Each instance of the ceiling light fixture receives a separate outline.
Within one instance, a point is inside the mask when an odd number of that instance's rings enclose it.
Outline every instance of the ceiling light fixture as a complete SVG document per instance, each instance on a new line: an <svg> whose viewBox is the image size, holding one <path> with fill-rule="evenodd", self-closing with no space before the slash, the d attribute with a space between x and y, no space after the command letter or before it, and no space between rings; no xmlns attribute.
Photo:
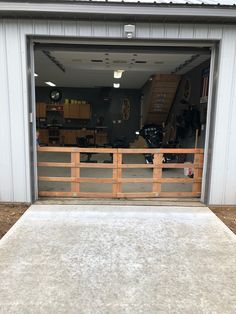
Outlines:
<svg viewBox="0 0 236 314"><path fill-rule="evenodd" d="M38 77L38 74L36 73L34 73L34 77Z"/></svg>
<svg viewBox="0 0 236 314"><path fill-rule="evenodd" d="M113 83L113 87L115 88L119 88L120 86L120 84L118 83Z"/></svg>
<svg viewBox="0 0 236 314"><path fill-rule="evenodd" d="M115 70L114 73L114 78L118 79L121 78L124 71L125 70Z"/></svg>
<svg viewBox="0 0 236 314"><path fill-rule="evenodd" d="M45 82L46 84L52 87L55 87L57 85L52 82L48 81L49 82Z"/></svg>

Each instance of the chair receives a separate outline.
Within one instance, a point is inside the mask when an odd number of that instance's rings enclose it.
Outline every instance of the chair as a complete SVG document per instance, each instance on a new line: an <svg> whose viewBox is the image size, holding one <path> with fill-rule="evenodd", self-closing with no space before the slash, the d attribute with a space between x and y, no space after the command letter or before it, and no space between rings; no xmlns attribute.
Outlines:
<svg viewBox="0 0 236 314"><path fill-rule="evenodd" d="M76 137L76 145L79 147L86 148L90 147L94 147L94 144L93 144L89 141L94 138L93 135L88 135L84 137ZM91 161L92 153L88 153L90 152L86 153L83 153L87 155L87 160L86 158L85 162L97 162L95 161Z"/></svg>

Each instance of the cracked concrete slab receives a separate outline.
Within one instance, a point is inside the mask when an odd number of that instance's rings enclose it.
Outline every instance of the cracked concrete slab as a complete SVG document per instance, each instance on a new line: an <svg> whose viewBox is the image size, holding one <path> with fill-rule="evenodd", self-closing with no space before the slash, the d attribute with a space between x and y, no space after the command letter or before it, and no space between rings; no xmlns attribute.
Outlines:
<svg viewBox="0 0 236 314"><path fill-rule="evenodd" d="M236 314L236 236L206 207L128 206L94 205L33 205L0 241L0 314L20 313L35 313L118 314L195 313Z"/></svg>

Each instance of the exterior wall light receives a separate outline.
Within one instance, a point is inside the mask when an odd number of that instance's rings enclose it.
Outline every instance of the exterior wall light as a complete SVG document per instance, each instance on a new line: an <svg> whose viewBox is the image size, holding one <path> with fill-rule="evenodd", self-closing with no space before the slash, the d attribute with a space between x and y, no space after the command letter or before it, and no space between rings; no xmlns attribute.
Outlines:
<svg viewBox="0 0 236 314"><path fill-rule="evenodd" d="M126 36L126 37L130 39L134 37L135 33L135 25L127 24L128 25L124 25L124 32Z"/></svg>

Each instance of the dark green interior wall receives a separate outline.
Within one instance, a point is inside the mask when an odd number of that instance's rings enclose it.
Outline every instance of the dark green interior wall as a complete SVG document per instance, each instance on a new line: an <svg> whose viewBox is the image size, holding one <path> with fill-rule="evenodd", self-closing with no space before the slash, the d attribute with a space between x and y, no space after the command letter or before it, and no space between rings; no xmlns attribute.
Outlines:
<svg viewBox="0 0 236 314"><path fill-rule="evenodd" d="M100 117L104 117L104 126L108 127L109 138L112 142L115 138L125 137L129 143L135 139L135 131L139 129L140 119L140 101L141 91L136 89L115 89L105 90L97 88L89 89L91 88L74 88L60 87L59 89L62 93L62 98L61 103L64 103L64 99L68 99L85 100L91 104L92 112L92 116L90 121L74 120L66 121L63 127L67 128L94 127L97 125L97 121ZM50 91L54 88L43 87L36 87L36 102L43 102L50 103L50 96L49 98ZM130 102L130 117L127 121L122 119L122 103L124 98L128 98ZM104 96L108 94L111 101L104 101ZM117 123L120 119L121 123Z"/></svg>
<svg viewBox="0 0 236 314"><path fill-rule="evenodd" d="M128 142L134 141L136 137L135 132L139 129L140 121L140 101L141 91L137 90L115 89L112 92L111 103L108 107L107 118L108 124L108 129L110 130L112 139L114 139L122 137L127 138ZM122 104L124 98L128 98L130 102L130 114L128 120L122 120ZM117 122L121 121L121 123L117 123ZM114 120L116 123L113 123Z"/></svg>
<svg viewBox="0 0 236 314"><path fill-rule="evenodd" d="M201 91L202 77L202 73L204 69L209 68L210 64L210 61L206 61L184 75L183 76L180 83L172 109L170 113L170 118L174 116L182 115L184 110L188 109L189 105L187 104L182 104L181 101L184 97L184 92L187 79L190 83L190 92L188 102L192 105L199 111L201 119L201 126L200 135L198 138L198 147L203 148L205 143L206 119L206 110L202 110L208 105L200 103ZM181 142L182 147L190 148L194 147L195 139L195 135L190 130L185 138Z"/></svg>

